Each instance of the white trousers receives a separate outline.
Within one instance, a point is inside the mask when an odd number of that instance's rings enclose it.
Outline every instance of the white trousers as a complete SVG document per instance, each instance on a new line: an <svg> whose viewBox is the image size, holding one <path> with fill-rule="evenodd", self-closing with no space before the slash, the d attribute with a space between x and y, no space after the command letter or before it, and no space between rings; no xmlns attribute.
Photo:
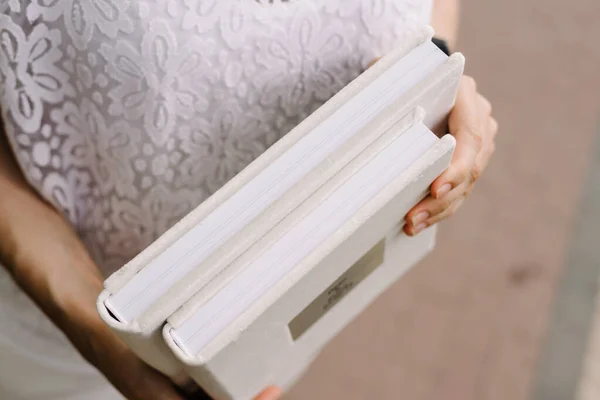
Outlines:
<svg viewBox="0 0 600 400"><path fill-rule="evenodd" d="M122 400L123 396L71 346L64 336L14 284L0 265L0 400Z"/></svg>
<svg viewBox="0 0 600 400"><path fill-rule="evenodd" d="M89 370L88 366L83 363L79 369L76 364L65 365L64 360L52 359L52 351L43 356L33 355L9 342L0 338L0 399L7 400L113 400L124 399L100 374L93 370Z"/></svg>

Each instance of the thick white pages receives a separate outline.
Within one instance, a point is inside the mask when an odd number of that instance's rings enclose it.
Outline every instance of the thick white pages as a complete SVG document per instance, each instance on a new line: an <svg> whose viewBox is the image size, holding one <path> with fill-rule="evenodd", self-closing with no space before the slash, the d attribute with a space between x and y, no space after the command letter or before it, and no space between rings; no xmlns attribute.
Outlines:
<svg viewBox="0 0 600 400"><path fill-rule="evenodd" d="M392 128L316 192L297 209L258 242L227 271L228 276L238 273L223 285L207 286L169 318L163 330L164 340L193 379L216 399L249 399L267 384L276 384L285 388L298 378L322 347L391 284L433 248L436 229L429 229L415 238L409 238L400 231L398 224L408 209L427 193L429 185L446 167L450 161L455 143L451 135L438 139L430 135L432 141L422 155L405 169L400 164L404 154L393 153L383 157L408 132L406 127L399 125ZM243 305L241 314L222 324L216 337L198 345L199 351L185 347L197 339L182 343L175 333L194 319L233 282L256 263L285 239L292 237L289 253L284 249L273 257L282 261L271 265L276 268L294 265L269 288L255 300ZM386 170L381 180L367 172L375 159L379 159L379 171ZM325 205L335 199L344 187L355 190L335 204ZM330 210L333 214L346 213L335 226L330 226L336 215L326 215ZM317 230L300 229L309 219ZM318 219L324 216L315 210L325 210L325 219ZM224 311L237 308L233 302ZM391 168L382 168L389 161ZM346 186L356 178L355 185ZM320 227L327 228L319 234Z"/></svg>
<svg viewBox="0 0 600 400"><path fill-rule="evenodd" d="M243 271L215 296L206 303L185 323L172 331L173 338L188 355L193 356L197 353L235 319L239 316L269 289L286 275L301 260L305 257L356 213L366 202L425 153L439 139L420 122L399 136L350 178L344 182L324 201L284 235L277 242L258 257L243 267Z"/></svg>
<svg viewBox="0 0 600 400"><path fill-rule="evenodd" d="M381 282L393 279L399 271L386 267L392 259L394 265L408 268L432 248L435 233L431 230L415 241L393 234L386 246L386 263L365 280L378 282L375 286L364 282L359 297L364 300L346 300L327 318L320 319L302 338L291 345L287 325L316 292L331 279L337 270L316 268L292 288L286 285L296 282L301 271L311 263L311 255L224 330L221 334L194 357L190 357L164 333L168 327L177 328L193 313L198 305L210 299L240 273L238 259L249 260L257 254L247 254L250 249L299 207L309 210L305 205L307 199L394 125L410 126L414 110L422 108L425 113L423 124L440 136L444 134L447 115L453 104L457 85L464 66L464 58L459 53L448 57L429 43L433 33L430 27L425 27L350 83L216 192L105 281L105 289L97 299L97 309L103 321L146 363L175 379L189 373L217 398L253 391L251 384L260 384L287 359L291 362L283 369L290 379L310 361L305 356L312 354L363 307L364 302L382 290ZM386 225L391 219L400 220L425 189L426 181L440 173L446 156L430 169L419 169L419 160L405 172L406 178L415 179L396 201L401 206L395 211L386 211L387 219L383 222L377 216L366 222L360 232L372 232L373 227ZM252 201L259 208L247 210L248 196L237 202L230 201L241 191L247 190L264 172L284 158L294 159L300 165L285 164L269 179L288 181L276 183L279 191L272 190L269 198L261 199L258 191L244 193L257 196ZM315 253L342 269L366 245L358 239L349 239L340 248L322 247ZM314 140L312 148L319 151L319 145L328 146L327 151L319 153L320 161L310 157L309 146L304 144L304 153L292 153L308 137L337 115L340 119L327 130L321 130L321 141ZM205 222L224 205L229 206L229 214L220 214L224 220L239 220L216 234ZM277 346L277 357L270 353L274 343L264 338L264 321L271 329L273 320L283 331L277 340L286 346ZM373 91L372 97L359 104L354 101L394 68L399 82L387 81ZM250 370L231 367L247 357L262 364ZM442 138L433 148L448 150L449 141ZM326 242L333 243L348 230L344 227ZM366 109L373 113L369 119L357 118ZM178 256L194 253L189 262L183 262ZM194 232L202 236L192 240L185 237ZM379 200L373 200L367 210L375 209ZM408 62L416 53L425 58ZM304 162L312 162L315 168L301 167ZM382 95L389 104L377 103ZM162 276L161 269L174 269ZM349 110L343 119L339 110ZM384 270L388 278L377 278ZM266 355L257 361L252 355ZM431 161L438 156L431 155L425 158ZM353 122L347 128L345 118ZM202 249L194 249L196 244L202 244ZM166 264L156 263L160 257ZM277 382L284 382L279 373ZM344 108L353 103L354 109Z"/></svg>
<svg viewBox="0 0 600 400"><path fill-rule="evenodd" d="M401 59L304 137L295 145L211 213L200 223L168 247L148 264L118 291L105 300L106 307L122 322L130 322L154 304L170 287L183 278L235 234L239 232L308 173L392 103L427 76L447 58L435 45L427 41Z"/></svg>

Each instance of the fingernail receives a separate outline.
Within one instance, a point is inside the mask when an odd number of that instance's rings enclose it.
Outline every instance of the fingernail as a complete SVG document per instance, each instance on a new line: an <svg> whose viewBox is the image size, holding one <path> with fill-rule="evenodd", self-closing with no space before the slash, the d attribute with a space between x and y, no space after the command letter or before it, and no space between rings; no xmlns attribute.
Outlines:
<svg viewBox="0 0 600 400"><path fill-rule="evenodd" d="M429 212L425 211L422 211L417 214L411 219L411 222L413 226L417 226L419 223L423 222L429 218Z"/></svg>
<svg viewBox="0 0 600 400"><path fill-rule="evenodd" d="M439 199L443 197L451 191L452 186L450 183L446 183L439 188L437 192L436 198Z"/></svg>
<svg viewBox="0 0 600 400"><path fill-rule="evenodd" d="M415 235L419 233L427 227L427 224L425 223L421 223L417 225L413 228L413 231Z"/></svg>

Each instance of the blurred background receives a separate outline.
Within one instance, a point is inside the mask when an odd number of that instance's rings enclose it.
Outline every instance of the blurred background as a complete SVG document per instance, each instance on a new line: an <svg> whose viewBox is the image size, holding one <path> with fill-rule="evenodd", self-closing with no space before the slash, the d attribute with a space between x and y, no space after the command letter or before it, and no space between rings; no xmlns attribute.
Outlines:
<svg viewBox="0 0 600 400"><path fill-rule="evenodd" d="M596 305L600 259L600 40L600 2L596 0L507 0L497 1L463 0L459 50L467 56L467 72L476 78L483 94L491 100L501 128L494 159L465 207L449 222L442 224L437 251L378 300L331 343L286 399L521 400L600 400L600 303Z"/></svg>

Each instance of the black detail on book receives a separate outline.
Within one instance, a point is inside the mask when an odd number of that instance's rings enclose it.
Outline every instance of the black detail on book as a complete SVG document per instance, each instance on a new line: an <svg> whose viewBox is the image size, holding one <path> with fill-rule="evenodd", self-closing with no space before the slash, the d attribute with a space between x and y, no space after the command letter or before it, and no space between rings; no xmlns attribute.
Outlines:
<svg viewBox="0 0 600 400"><path fill-rule="evenodd" d="M446 55L450 56L451 52L449 48L448 44L445 40L434 37L433 36L432 41L441 51L443 51Z"/></svg>

